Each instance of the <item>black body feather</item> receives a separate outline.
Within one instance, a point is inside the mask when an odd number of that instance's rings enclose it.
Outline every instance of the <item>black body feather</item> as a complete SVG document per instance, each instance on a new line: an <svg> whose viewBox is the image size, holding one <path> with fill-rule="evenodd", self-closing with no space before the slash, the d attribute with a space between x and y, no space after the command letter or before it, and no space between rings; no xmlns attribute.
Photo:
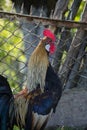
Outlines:
<svg viewBox="0 0 87 130"><path fill-rule="evenodd" d="M0 75L0 130L8 130L9 125L8 127L9 123L8 125L9 117L9 106L10 100L12 97L12 93L8 82L6 78Z"/></svg>

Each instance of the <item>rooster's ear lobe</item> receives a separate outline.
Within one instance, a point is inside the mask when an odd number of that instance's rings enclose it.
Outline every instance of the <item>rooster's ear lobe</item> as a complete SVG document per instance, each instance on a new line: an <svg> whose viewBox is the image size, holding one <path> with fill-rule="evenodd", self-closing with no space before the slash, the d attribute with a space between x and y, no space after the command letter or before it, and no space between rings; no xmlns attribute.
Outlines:
<svg viewBox="0 0 87 130"><path fill-rule="evenodd" d="M48 45L45 45L45 50L46 48L47 52L50 52L50 44L46 44Z"/></svg>

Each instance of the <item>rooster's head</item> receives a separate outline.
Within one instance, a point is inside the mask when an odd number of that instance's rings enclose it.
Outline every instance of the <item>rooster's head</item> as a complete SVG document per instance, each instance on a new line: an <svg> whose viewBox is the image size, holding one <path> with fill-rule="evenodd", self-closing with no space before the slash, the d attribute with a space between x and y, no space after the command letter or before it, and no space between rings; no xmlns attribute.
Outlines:
<svg viewBox="0 0 87 130"><path fill-rule="evenodd" d="M54 34L48 29L45 29L43 32L44 37L43 40L45 44L45 49L51 54L53 54L55 51L56 47L54 43L56 39Z"/></svg>

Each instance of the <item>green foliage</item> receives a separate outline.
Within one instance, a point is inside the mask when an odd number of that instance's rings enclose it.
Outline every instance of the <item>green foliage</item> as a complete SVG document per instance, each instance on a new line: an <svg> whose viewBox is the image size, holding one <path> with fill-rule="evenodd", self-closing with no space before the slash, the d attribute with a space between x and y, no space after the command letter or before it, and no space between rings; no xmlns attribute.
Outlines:
<svg viewBox="0 0 87 130"><path fill-rule="evenodd" d="M0 10L2 10L5 5L5 0L0 0Z"/></svg>
<svg viewBox="0 0 87 130"><path fill-rule="evenodd" d="M82 15L85 4L85 1L82 1L82 2L79 9L75 18L75 21L80 21L81 19L81 15Z"/></svg>
<svg viewBox="0 0 87 130"><path fill-rule="evenodd" d="M76 21L80 21L81 20L81 16L83 12L83 11L86 1L83 0L81 3L81 4L78 11L74 20ZM68 9L69 9L66 13L65 15L67 19L67 17L73 3L73 0L69 0L69 2Z"/></svg>
<svg viewBox="0 0 87 130"><path fill-rule="evenodd" d="M14 126L14 130L19 130L18 127Z"/></svg>
<svg viewBox="0 0 87 130"><path fill-rule="evenodd" d="M23 77L20 71L20 63L25 63L26 60L24 54L24 48L22 40L23 36L21 31L20 28L19 23L16 21L12 22L8 20L4 20L0 19L0 62L1 60L0 65L0 73L6 75L8 78L9 76L11 86L13 86L13 88L18 87L18 84L22 83L21 82L21 78ZM12 77L12 81L11 79Z"/></svg>
<svg viewBox="0 0 87 130"><path fill-rule="evenodd" d="M9 11L10 11L12 4L10 0L0 0L0 10Z"/></svg>

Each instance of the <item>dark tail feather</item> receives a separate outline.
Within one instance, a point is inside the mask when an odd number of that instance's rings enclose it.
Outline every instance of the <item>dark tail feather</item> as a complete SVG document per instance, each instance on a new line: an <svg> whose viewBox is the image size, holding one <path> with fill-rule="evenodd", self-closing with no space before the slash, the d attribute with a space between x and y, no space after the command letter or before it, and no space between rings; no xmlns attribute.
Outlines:
<svg viewBox="0 0 87 130"><path fill-rule="evenodd" d="M31 130L32 128L32 106L30 102L28 105L28 107L26 117L25 122L26 122L24 130Z"/></svg>

